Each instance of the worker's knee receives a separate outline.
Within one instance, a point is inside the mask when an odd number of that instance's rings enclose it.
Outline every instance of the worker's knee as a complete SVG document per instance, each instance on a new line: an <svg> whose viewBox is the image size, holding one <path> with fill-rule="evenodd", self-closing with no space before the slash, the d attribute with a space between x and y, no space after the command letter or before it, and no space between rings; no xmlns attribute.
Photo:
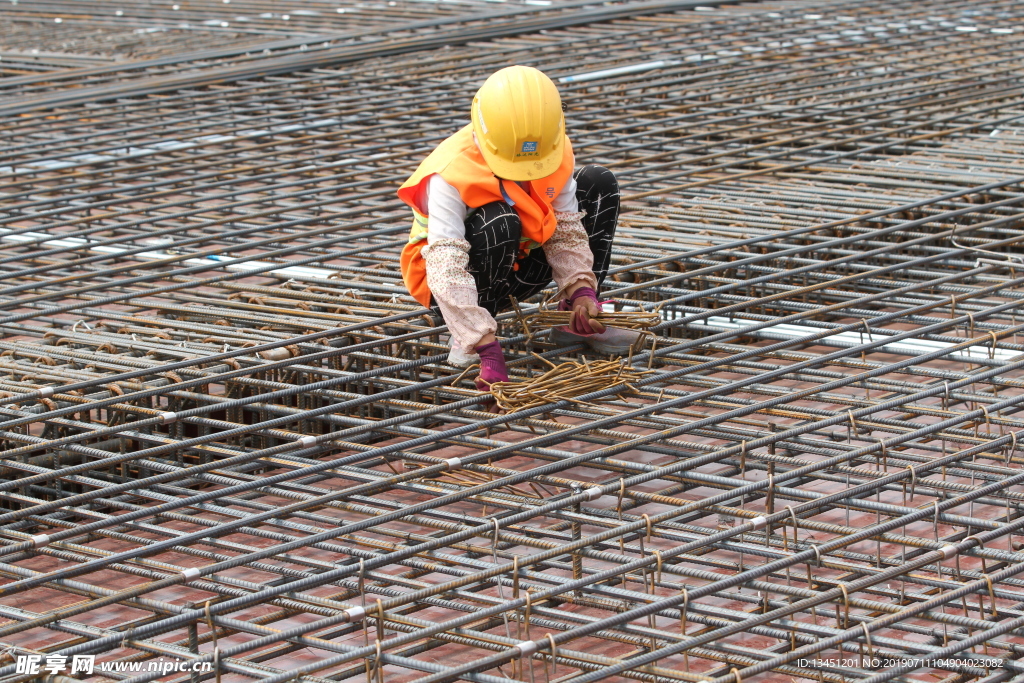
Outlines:
<svg viewBox="0 0 1024 683"><path fill-rule="evenodd" d="M591 196L596 193L605 197L618 196L619 191L617 181L613 173L608 169L599 165L585 165L575 172L574 177L577 183L577 195Z"/></svg>
<svg viewBox="0 0 1024 683"><path fill-rule="evenodd" d="M466 239L472 244L481 242L490 248L508 243L518 245L521 234L522 228L520 219L513 208L504 202L492 202L471 211L465 222L466 232Z"/></svg>

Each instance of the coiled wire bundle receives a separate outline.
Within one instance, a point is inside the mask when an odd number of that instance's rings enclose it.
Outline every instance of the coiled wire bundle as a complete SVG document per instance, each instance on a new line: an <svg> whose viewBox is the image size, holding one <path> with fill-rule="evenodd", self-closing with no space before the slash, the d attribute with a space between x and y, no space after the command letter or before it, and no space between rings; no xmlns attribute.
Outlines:
<svg viewBox="0 0 1024 683"><path fill-rule="evenodd" d="M601 400L623 399L625 393L639 393L632 383L654 371L648 370L639 370L630 366L622 359L591 361L584 358L582 362L568 361L555 365L542 375L525 380L493 383L490 387L490 391L499 407L510 413L563 400L571 400L589 393L608 389L621 384L623 390Z"/></svg>

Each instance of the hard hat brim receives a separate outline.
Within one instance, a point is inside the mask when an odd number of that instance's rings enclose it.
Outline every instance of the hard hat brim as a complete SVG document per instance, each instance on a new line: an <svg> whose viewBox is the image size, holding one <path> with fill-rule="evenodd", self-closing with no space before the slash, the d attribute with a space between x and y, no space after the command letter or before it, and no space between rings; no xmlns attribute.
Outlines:
<svg viewBox="0 0 1024 683"><path fill-rule="evenodd" d="M492 153L481 145L480 150L485 162L494 175L503 179L519 182L539 180L556 172L560 166L563 158L565 136L561 135L553 149L541 157L534 157L518 161L509 161L502 158L498 154Z"/></svg>

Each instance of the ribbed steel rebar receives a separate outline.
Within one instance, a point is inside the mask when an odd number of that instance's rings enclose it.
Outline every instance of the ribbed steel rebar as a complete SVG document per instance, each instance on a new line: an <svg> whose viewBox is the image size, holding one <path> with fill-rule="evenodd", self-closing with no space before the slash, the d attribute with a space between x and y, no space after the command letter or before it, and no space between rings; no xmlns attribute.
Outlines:
<svg viewBox="0 0 1024 683"><path fill-rule="evenodd" d="M0 681L18 683L49 674L25 670L25 656L96 656L95 681L598 681L1014 681L1024 673L1024 436L1024 318L1024 170L1021 7L1007 0L902 3L798 0L741 4L532 2L484 10L482 3L271 3L254 0L157 5L47 1L0 12L0 55L4 145L0 152L0 578ZM601 163L618 176L623 204L604 293L616 310L655 310L662 320L623 363L655 371L642 379L505 415L487 413L473 376L446 364L448 328L407 294L398 267L410 215L392 193L426 153L465 122L470 98L487 73L513 62L541 67L560 84L578 164ZM588 359L585 346L558 347L511 312L498 317L513 379L533 378L560 361ZM115 50L110 41L129 30L141 37ZM148 668L173 659L190 669Z"/></svg>

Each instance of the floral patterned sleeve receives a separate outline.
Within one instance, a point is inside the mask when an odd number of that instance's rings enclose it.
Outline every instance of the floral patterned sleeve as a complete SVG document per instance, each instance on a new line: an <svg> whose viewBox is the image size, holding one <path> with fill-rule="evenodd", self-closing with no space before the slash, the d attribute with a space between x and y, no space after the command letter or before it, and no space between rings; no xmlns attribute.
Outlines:
<svg viewBox="0 0 1024 683"><path fill-rule="evenodd" d="M542 246L548 263L552 267L553 278L560 292L566 288L582 280L588 286L596 290L597 282L593 272L594 257L590 248L589 239L581 220L587 213L578 212L556 212L555 216L557 223L556 228L551 238Z"/></svg>
<svg viewBox="0 0 1024 683"><path fill-rule="evenodd" d="M426 262L427 284L454 340L462 350L471 351L484 336L497 331L497 325L493 317L483 308L478 305L478 294L474 278L468 271L470 244L464 239L445 238L436 240L422 250Z"/></svg>

